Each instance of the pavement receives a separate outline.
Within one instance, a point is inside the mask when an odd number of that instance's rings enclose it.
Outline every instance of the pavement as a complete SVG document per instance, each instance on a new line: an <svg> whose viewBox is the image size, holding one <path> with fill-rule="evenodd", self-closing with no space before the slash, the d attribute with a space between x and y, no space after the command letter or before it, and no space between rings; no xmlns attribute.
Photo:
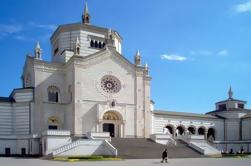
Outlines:
<svg viewBox="0 0 251 166"><path fill-rule="evenodd" d="M160 159L130 159L119 161L94 161L88 162L84 161L78 162L69 162L51 161L39 159L33 159L11 158L0 158L0 166L142 166L154 166L158 165L162 166L166 165L171 166L221 166L251 166L251 158L195 158L173 159L169 159L169 163L160 163Z"/></svg>

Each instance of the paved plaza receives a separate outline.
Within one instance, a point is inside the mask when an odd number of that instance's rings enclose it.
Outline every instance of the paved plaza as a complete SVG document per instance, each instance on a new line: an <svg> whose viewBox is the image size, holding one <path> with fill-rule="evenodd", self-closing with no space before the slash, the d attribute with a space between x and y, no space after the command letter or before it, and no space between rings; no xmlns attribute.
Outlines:
<svg viewBox="0 0 251 166"><path fill-rule="evenodd" d="M251 164L251 158L207 158L185 159L170 159L168 164L164 163L160 163L160 160L156 159L134 159L130 160L114 161L103 161L81 162L66 162L50 161L38 159L29 159L7 158L0 158L0 166L140 166L138 165L147 166L163 165L176 166L213 166L246 166L250 166Z"/></svg>

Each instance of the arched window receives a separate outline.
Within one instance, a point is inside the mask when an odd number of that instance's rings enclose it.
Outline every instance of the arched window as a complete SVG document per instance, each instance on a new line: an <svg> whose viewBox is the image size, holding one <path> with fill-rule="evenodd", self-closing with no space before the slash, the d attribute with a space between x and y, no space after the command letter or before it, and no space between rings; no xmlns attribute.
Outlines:
<svg viewBox="0 0 251 166"><path fill-rule="evenodd" d="M94 47L94 42L95 41L91 40L90 45L92 47Z"/></svg>
<svg viewBox="0 0 251 166"><path fill-rule="evenodd" d="M204 135L205 133L205 128L203 127L199 127L198 130L198 135Z"/></svg>
<svg viewBox="0 0 251 166"><path fill-rule="evenodd" d="M103 43L99 42L99 48L102 48L102 44Z"/></svg>
<svg viewBox="0 0 251 166"><path fill-rule="evenodd" d="M51 130L55 130L59 129L60 121L58 117L52 116L48 118L48 129Z"/></svg>
<svg viewBox="0 0 251 166"><path fill-rule="evenodd" d="M99 42L95 41L95 48L98 48L98 43Z"/></svg>
<svg viewBox="0 0 251 166"><path fill-rule="evenodd" d="M188 126L188 131L190 135L194 135L195 133L195 127L191 126L189 128Z"/></svg>
<svg viewBox="0 0 251 166"><path fill-rule="evenodd" d="M104 48L105 47L105 43L103 43L102 47Z"/></svg>
<svg viewBox="0 0 251 166"><path fill-rule="evenodd" d="M48 89L48 101L51 102L59 102L59 97L60 91L58 87L54 86L49 86Z"/></svg>

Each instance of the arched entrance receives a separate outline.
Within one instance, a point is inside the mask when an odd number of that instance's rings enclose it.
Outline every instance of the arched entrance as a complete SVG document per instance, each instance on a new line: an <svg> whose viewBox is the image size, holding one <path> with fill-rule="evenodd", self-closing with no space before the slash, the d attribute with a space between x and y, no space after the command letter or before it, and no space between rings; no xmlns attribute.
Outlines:
<svg viewBox="0 0 251 166"><path fill-rule="evenodd" d="M215 129L213 128L209 128L208 131L207 135L207 139L212 142L215 140Z"/></svg>
<svg viewBox="0 0 251 166"><path fill-rule="evenodd" d="M174 133L173 128L171 125L168 125L165 127L167 131L166 133L172 135L173 135L173 131Z"/></svg>
<svg viewBox="0 0 251 166"><path fill-rule="evenodd" d="M105 132L109 132L111 137L122 137L122 131L123 133L122 129L123 130L121 126L122 126L122 118L120 114L118 112L114 111L107 111L105 114L104 112L102 126L103 130L101 131Z"/></svg>
<svg viewBox="0 0 251 166"><path fill-rule="evenodd" d="M104 123L103 126L103 132L109 132L111 137L114 137L115 135L115 125L112 123Z"/></svg>
<svg viewBox="0 0 251 166"><path fill-rule="evenodd" d="M191 126L189 128L188 126L188 131L190 135L194 135L195 133L195 127Z"/></svg>
<svg viewBox="0 0 251 166"><path fill-rule="evenodd" d="M176 129L176 136L180 135L184 135L185 130L182 126L178 126Z"/></svg>
<svg viewBox="0 0 251 166"><path fill-rule="evenodd" d="M198 130L198 135L205 135L205 128L203 127L199 127Z"/></svg>

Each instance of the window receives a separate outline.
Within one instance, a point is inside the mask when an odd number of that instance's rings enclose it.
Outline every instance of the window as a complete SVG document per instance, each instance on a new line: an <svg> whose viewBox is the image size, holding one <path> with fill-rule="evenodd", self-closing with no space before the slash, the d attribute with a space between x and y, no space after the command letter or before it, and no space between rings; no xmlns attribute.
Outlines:
<svg viewBox="0 0 251 166"><path fill-rule="evenodd" d="M54 55L56 55L58 53L59 49L57 47L54 51Z"/></svg>
<svg viewBox="0 0 251 166"><path fill-rule="evenodd" d="M90 45L90 47L94 47L94 42L95 41L91 40Z"/></svg>
<svg viewBox="0 0 251 166"><path fill-rule="evenodd" d="M57 102L55 103L59 102L59 95L60 91L58 87L54 86L50 86L49 88L48 86L48 101L51 102Z"/></svg>
<svg viewBox="0 0 251 166"><path fill-rule="evenodd" d="M219 106L219 110L226 110L226 104L222 104L220 105Z"/></svg>
<svg viewBox="0 0 251 166"><path fill-rule="evenodd" d="M91 40L90 43L90 47L93 48L101 49L105 47L105 43L102 41Z"/></svg>
<svg viewBox="0 0 251 166"><path fill-rule="evenodd" d="M57 130L58 128L58 126L54 125L49 125L48 128L50 130Z"/></svg>
<svg viewBox="0 0 251 166"><path fill-rule="evenodd" d="M5 154L6 156L10 156L11 154L11 149L9 148L5 148Z"/></svg>
<svg viewBox="0 0 251 166"><path fill-rule="evenodd" d="M244 109L244 104L238 103L238 108Z"/></svg>
<svg viewBox="0 0 251 166"><path fill-rule="evenodd" d="M21 155L24 156L26 155L26 149L25 148L21 148Z"/></svg>

